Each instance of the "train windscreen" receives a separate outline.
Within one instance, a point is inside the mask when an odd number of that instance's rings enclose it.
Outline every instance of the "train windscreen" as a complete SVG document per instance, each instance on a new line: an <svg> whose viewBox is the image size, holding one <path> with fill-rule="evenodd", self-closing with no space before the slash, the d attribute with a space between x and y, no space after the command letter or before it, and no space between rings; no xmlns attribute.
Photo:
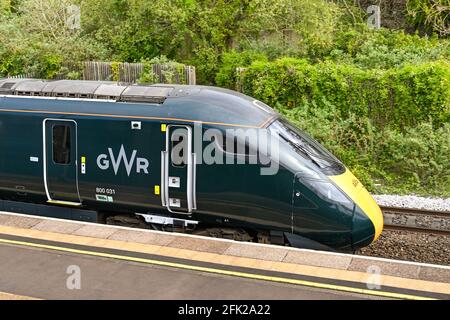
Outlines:
<svg viewBox="0 0 450 320"><path fill-rule="evenodd" d="M297 153L313 162L317 166L327 175L336 175L345 172L345 167L335 156L305 132L294 125L285 119L279 118L268 127L270 131L277 134L292 147L295 151Z"/></svg>

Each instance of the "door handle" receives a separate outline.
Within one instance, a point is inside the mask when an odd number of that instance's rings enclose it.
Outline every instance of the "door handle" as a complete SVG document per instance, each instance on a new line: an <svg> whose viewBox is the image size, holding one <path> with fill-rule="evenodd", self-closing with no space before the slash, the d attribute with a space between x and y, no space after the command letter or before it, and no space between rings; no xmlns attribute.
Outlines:
<svg viewBox="0 0 450 320"><path fill-rule="evenodd" d="M167 151L161 151L161 200L162 206L166 207L168 206L168 202L166 198L167 196L167 191L166 187L167 183L166 178L166 169L167 169L166 165L166 161Z"/></svg>
<svg viewBox="0 0 450 320"><path fill-rule="evenodd" d="M196 194L196 153L192 153L192 194L192 209L197 209Z"/></svg>

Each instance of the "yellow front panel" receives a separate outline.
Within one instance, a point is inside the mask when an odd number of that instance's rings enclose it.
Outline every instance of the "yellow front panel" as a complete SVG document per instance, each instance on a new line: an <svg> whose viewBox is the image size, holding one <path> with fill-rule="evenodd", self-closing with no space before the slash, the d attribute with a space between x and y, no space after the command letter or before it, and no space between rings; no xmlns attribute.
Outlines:
<svg viewBox="0 0 450 320"><path fill-rule="evenodd" d="M383 229L384 222L383 217L381 210L374 199L358 179L354 176L350 170L346 169L345 173L335 176L328 177L357 204L369 218L372 222L375 228L375 232L374 241L379 237Z"/></svg>

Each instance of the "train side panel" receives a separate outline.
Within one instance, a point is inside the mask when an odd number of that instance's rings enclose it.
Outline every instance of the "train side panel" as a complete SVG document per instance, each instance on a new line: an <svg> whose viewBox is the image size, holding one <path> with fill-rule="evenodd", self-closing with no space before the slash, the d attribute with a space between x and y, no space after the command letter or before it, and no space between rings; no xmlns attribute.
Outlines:
<svg viewBox="0 0 450 320"><path fill-rule="evenodd" d="M79 200L84 208L101 211L114 212L169 213L161 203L161 152L166 148L166 132L162 129L164 125L181 124L157 120L126 119L117 117L100 117L77 114L54 114L18 112L0 112L0 147L4 154L0 159L0 189L3 197L17 201L47 203L47 191L52 198L53 191L45 189L43 139L46 132L43 129L44 120L55 121L47 130L52 130L53 126L65 124L57 121L73 121L76 125L76 146L71 155L76 163L76 181L70 181L63 177L58 182L72 184L77 188ZM203 162L196 165L196 191L197 209L190 214L172 214L172 216L226 226L255 227L265 229L290 231L292 226L291 211L292 183L291 172L281 167L277 176L264 176L260 174L261 165L257 164L218 164L208 165ZM57 166L52 162L51 142L47 141L46 162L52 166ZM43 100L38 104L40 109L45 110L47 101ZM27 102L18 99L16 104L23 104ZM139 128L133 128L133 123L139 123ZM51 140L51 135L48 131L46 138ZM194 125L181 123L194 129ZM87 102L77 102L83 105Z"/></svg>
<svg viewBox="0 0 450 320"><path fill-rule="evenodd" d="M0 115L0 148L2 155L0 158L0 190L4 198L19 201L34 201L38 202L46 199L44 187L42 157L42 118L33 114L11 113L2 112Z"/></svg>
<svg viewBox="0 0 450 320"><path fill-rule="evenodd" d="M132 129L133 121L124 119L85 117L74 117L78 125L78 135L79 141L78 154L79 162L78 166L79 178L78 184L82 201L88 205L92 205L101 209L134 211L147 210L154 208L161 208L160 189L161 175L160 171L161 165L160 153L165 144L164 134L161 130L159 122L145 121L138 121L141 129Z"/></svg>

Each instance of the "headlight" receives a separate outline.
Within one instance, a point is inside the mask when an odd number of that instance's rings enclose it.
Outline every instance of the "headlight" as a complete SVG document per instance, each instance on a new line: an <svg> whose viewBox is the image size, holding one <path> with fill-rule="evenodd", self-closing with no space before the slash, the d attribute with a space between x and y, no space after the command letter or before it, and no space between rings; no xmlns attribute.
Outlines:
<svg viewBox="0 0 450 320"><path fill-rule="evenodd" d="M332 183L327 181L310 179L305 178L300 181L309 188L316 194L324 200L334 202L338 202L344 205L352 205L352 203L346 195Z"/></svg>

